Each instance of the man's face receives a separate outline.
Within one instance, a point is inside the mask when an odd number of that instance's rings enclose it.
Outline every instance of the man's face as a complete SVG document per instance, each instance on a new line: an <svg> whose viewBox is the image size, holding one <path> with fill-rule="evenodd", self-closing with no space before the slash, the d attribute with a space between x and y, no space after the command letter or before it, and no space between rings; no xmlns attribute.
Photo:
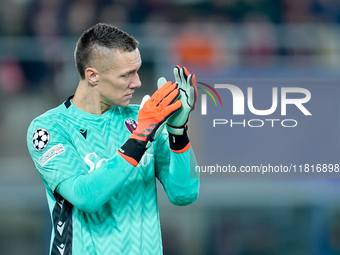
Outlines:
<svg viewBox="0 0 340 255"><path fill-rule="evenodd" d="M102 109L105 111L109 109L113 106L117 106L124 107L128 105L136 88L141 87L141 82L137 72L141 66L142 61L141 60L140 53L138 49L134 51L130 52L126 52L115 50L113 56L110 53L109 60L113 63L111 68L103 72L99 72L99 77L98 88L101 99Z"/></svg>

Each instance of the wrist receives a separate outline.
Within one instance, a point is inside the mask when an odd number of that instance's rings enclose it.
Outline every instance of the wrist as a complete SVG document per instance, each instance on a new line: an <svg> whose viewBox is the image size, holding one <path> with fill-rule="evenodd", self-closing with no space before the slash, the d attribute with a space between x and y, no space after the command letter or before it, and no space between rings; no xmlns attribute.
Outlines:
<svg viewBox="0 0 340 255"><path fill-rule="evenodd" d="M137 166L142 157L144 153L150 145L150 142L146 141L136 140L138 139L129 138L122 147L118 149L118 153L127 161L131 164L135 166Z"/></svg>
<svg viewBox="0 0 340 255"><path fill-rule="evenodd" d="M185 125L179 127L173 126L167 123L166 127L168 132L169 132L169 134L175 135L179 136L184 134L187 128L187 126Z"/></svg>
<svg viewBox="0 0 340 255"><path fill-rule="evenodd" d="M187 126L186 126L184 127L183 128L183 134L179 135L173 134L169 132L169 141L170 149L174 152L181 153L186 151L191 147L189 138L187 134Z"/></svg>

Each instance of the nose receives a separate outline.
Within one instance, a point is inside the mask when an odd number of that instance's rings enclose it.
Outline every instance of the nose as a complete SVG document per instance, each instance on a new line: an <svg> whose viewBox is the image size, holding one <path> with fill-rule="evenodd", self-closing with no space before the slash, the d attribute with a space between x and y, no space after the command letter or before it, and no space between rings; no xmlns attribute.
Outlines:
<svg viewBox="0 0 340 255"><path fill-rule="evenodd" d="M130 83L129 86L131 89L137 88L141 87L141 83L138 73L135 73L133 76L133 78Z"/></svg>

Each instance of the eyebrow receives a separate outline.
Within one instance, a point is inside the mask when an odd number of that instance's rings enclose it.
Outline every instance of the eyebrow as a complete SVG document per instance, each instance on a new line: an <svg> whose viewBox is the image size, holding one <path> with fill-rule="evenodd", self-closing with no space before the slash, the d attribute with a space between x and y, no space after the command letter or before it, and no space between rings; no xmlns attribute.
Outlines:
<svg viewBox="0 0 340 255"><path fill-rule="evenodd" d="M122 77L126 75L134 73L138 71L138 68L137 70L133 70L127 71L121 74L121 78Z"/></svg>
<svg viewBox="0 0 340 255"><path fill-rule="evenodd" d="M141 64L137 67L139 68L132 69L125 72L120 76L126 76L124 75L131 74L137 72L138 72L138 71L141 67L142 65L142 61Z"/></svg>

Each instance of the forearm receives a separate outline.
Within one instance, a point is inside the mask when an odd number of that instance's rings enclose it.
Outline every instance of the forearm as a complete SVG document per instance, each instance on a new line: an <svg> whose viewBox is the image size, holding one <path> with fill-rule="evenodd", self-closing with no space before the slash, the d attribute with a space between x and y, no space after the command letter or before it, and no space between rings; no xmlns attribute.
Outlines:
<svg viewBox="0 0 340 255"><path fill-rule="evenodd" d="M117 153L113 158L108 161L106 165L88 174L80 175L67 179L59 184L56 189L56 192L62 196L77 208L85 212L90 213L97 211L104 204L115 194L118 192L135 167L120 156Z"/></svg>
<svg viewBox="0 0 340 255"><path fill-rule="evenodd" d="M170 162L166 171L164 168L160 177L162 183L171 202L176 205L185 205L189 204L193 202L197 199L199 191L199 173L194 172L197 164L196 158L192 149L188 138L186 132L182 136L177 136L169 135L170 151Z"/></svg>
<svg viewBox="0 0 340 255"><path fill-rule="evenodd" d="M178 205L186 205L192 203L197 199L199 192L199 175L195 171L195 166L197 165L195 156L191 148L186 151L187 152L179 153L171 152L171 156L170 167L168 176L167 181L167 193L170 200L173 204Z"/></svg>

